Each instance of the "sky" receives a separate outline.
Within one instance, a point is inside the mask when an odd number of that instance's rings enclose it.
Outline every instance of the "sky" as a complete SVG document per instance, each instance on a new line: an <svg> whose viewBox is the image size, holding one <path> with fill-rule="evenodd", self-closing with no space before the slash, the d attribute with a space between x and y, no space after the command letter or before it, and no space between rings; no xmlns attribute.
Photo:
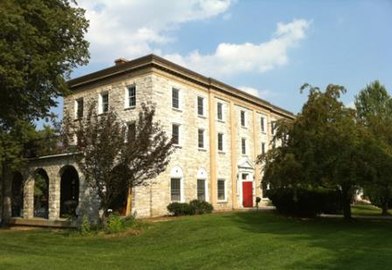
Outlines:
<svg viewBox="0 0 392 270"><path fill-rule="evenodd" d="M90 21L90 27L86 37L90 44L91 59L89 65L76 69L72 75L72 79L114 65L114 60L121 57L129 60L153 53L200 73L205 76L214 78L257 96L294 113L299 113L307 97L306 93L300 93L299 89L305 82L323 89L330 83L342 85L348 90L342 99L347 106L352 106L356 94L368 84L377 79L392 93L392 0L295 0L168 0L164 1L152 0L78 0L79 6L86 9L86 16ZM55 111L61 113L62 108L61 104Z"/></svg>

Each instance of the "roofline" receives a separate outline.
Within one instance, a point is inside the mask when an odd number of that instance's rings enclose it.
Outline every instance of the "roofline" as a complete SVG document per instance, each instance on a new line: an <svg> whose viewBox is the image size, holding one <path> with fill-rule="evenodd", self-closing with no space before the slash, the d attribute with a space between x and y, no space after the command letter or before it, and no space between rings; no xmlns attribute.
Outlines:
<svg viewBox="0 0 392 270"><path fill-rule="evenodd" d="M81 87L100 81L121 75L126 73L151 67L153 67L172 74L208 88L217 90L236 97L259 106L263 107L283 116L291 118L295 117L293 113L289 111L274 105L267 101L247 93L213 78L204 76L198 73L158 56L154 54L151 54L117 65L94 72L68 81L68 84L72 91Z"/></svg>

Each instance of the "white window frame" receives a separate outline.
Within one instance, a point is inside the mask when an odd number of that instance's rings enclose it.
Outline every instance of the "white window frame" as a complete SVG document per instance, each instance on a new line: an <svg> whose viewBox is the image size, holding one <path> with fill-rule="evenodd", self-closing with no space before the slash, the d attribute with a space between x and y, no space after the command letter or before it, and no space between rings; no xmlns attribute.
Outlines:
<svg viewBox="0 0 392 270"><path fill-rule="evenodd" d="M205 132L205 130L200 128L198 130L197 136L198 140L197 143L199 144L197 144L199 149L205 149L206 147ZM202 146L200 146L200 133L202 136Z"/></svg>
<svg viewBox="0 0 392 270"><path fill-rule="evenodd" d="M181 103L180 92L181 92L179 88L175 87L172 87L171 96L171 104L172 108L176 110L180 110L181 108ZM174 104L173 99L174 101L173 96L173 95L176 90L177 94L177 102L178 107L173 106Z"/></svg>
<svg viewBox="0 0 392 270"><path fill-rule="evenodd" d="M109 97L109 93L108 91L104 91L99 94L98 105L98 113L101 114L105 113L109 111L110 101ZM105 112L103 106L104 105L103 102L103 96L105 96L106 94L108 98L107 103L107 109Z"/></svg>
<svg viewBox="0 0 392 270"><path fill-rule="evenodd" d="M75 99L75 118L73 119L79 119L83 118L84 112L84 100L82 96L81 98ZM82 102L83 106L82 112L80 117L78 114L79 114L79 110L80 104L79 102Z"/></svg>
<svg viewBox="0 0 392 270"><path fill-rule="evenodd" d="M218 101L217 104L217 120L220 121L224 121L224 105L223 103ZM222 117L219 117L219 106L221 108L221 112L220 116Z"/></svg>
<svg viewBox="0 0 392 270"><path fill-rule="evenodd" d="M226 179L220 178L218 179L217 180L217 201L220 202L227 202L227 186L226 181L227 183ZM223 181L224 185L223 183L224 191L224 198L222 199L219 198L219 182L222 181Z"/></svg>
<svg viewBox="0 0 392 270"><path fill-rule="evenodd" d="M170 175L169 189L170 199L171 202L181 202L185 202L184 183L184 177L182 169L178 166L174 166L171 170ZM180 199L179 201L175 200L173 201L172 198L172 189L171 187L172 183L172 179L180 179Z"/></svg>
<svg viewBox="0 0 392 270"><path fill-rule="evenodd" d="M200 168L197 173L196 181L200 180L204 180L205 201L208 202L209 200L208 180L208 176L206 170L204 168ZM198 200L198 183L196 183L196 197Z"/></svg>
<svg viewBox="0 0 392 270"><path fill-rule="evenodd" d="M217 143L218 151L223 152L224 152L225 148L224 143L224 133L220 132L218 132L217 137ZM219 147L219 138L221 134L221 146L222 146L220 150Z"/></svg>
<svg viewBox="0 0 392 270"><path fill-rule="evenodd" d="M203 117L205 117L206 113L205 102L205 97L201 96L197 96L196 103L197 115ZM199 100L201 100L202 112L200 115L199 111Z"/></svg>
<svg viewBox="0 0 392 270"><path fill-rule="evenodd" d="M242 155L247 155L247 142L246 138L242 137L241 140L241 151Z"/></svg>
<svg viewBox="0 0 392 270"><path fill-rule="evenodd" d="M173 137L173 127L176 126L178 127L178 140L177 138L178 142L176 143L172 143L176 146L180 146L181 144L181 135L180 137L181 131L181 125L177 123L172 123L172 139Z"/></svg>
<svg viewBox="0 0 392 270"><path fill-rule="evenodd" d="M135 108L137 104L137 89L135 84L130 84L132 85L128 85L125 89L125 93L124 106L125 109L131 108ZM135 102L135 104L134 105L130 105L130 99L131 97L129 93L131 88L133 88L135 92L134 96Z"/></svg>
<svg viewBox="0 0 392 270"><path fill-rule="evenodd" d="M266 133L265 125L266 123L266 118L263 116L261 116L260 119L260 123L261 131L263 134Z"/></svg>
<svg viewBox="0 0 392 270"><path fill-rule="evenodd" d="M244 110L240 110L240 123L241 127L246 127L246 111Z"/></svg>

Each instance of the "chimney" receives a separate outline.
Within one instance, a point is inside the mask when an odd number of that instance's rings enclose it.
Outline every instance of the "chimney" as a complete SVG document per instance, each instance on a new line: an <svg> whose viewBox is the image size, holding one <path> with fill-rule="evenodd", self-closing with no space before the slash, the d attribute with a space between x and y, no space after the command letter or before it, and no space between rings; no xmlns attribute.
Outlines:
<svg viewBox="0 0 392 270"><path fill-rule="evenodd" d="M122 58L119 58L114 61L114 62L116 66L118 66L128 62L126 59Z"/></svg>

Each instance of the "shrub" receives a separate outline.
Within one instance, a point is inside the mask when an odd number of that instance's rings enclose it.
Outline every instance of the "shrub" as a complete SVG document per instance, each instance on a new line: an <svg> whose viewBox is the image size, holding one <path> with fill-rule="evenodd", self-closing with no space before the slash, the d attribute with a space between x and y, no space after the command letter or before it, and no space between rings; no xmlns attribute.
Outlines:
<svg viewBox="0 0 392 270"><path fill-rule="evenodd" d="M278 189L272 189L267 191L267 195L279 213L287 215L303 217L313 217L322 213L326 213L330 214L334 213L338 213L342 210L340 193L338 190L324 189L309 189L299 188L295 189L291 188L280 188Z"/></svg>
<svg viewBox="0 0 392 270"><path fill-rule="evenodd" d="M107 233L117 233L125 229L124 220L117 214L110 214L106 222L106 224L105 229Z"/></svg>
<svg viewBox="0 0 392 270"><path fill-rule="evenodd" d="M194 214L194 210L188 203L184 203L174 202L168 205L167 208L168 211L175 216L192 215Z"/></svg>
<svg viewBox="0 0 392 270"><path fill-rule="evenodd" d="M91 225L87 216L85 214L82 219L82 221L79 228L80 234L85 235L87 235L91 233Z"/></svg>
<svg viewBox="0 0 392 270"><path fill-rule="evenodd" d="M189 204L190 206L193 210L194 214L202 214L211 213L213 210L213 206L209 203L205 201L197 200L192 200Z"/></svg>

